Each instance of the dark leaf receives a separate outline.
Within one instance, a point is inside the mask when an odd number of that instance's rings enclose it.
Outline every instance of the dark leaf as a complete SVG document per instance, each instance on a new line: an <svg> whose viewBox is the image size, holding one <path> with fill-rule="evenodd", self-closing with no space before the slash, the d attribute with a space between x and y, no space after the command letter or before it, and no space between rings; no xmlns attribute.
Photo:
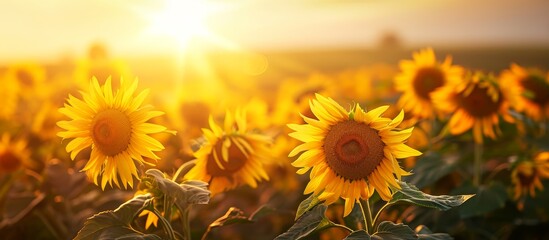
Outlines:
<svg viewBox="0 0 549 240"><path fill-rule="evenodd" d="M505 206L505 203L508 197L505 187L501 183L493 182L487 186L480 186L477 191L476 196L462 205L459 210L460 210L460 217L465 218L481 215L503 207ZM474 187L470 186L468 192L474 191Z"/></svg>
<svg viewBox="0 0 549 240"><path fill-rule="evenodd" d="M376 233L372 235L372 239L395 240L414 240L418 239L418 237L414 230L413 230L408 226L401 223L397 224L388 221L384 221L379 224L378 228Z"/></svg>
<svg viewBox="0 0 549 240"><path fill-rule="evenodd" d="M74 240L95 239L161 239L159 236L150 234L143 234L131 228L131 223L144 207L151 201L152 197L150 194L137 196L121 205L120 207L113 211L105 211L97 214L91 217L84 223L84 227L80 230Z"/></svg>
<svg viewBox="0 0 549 240"><path fill-rule="evenodd" d="M460 205L475 195L457 195L453 196L445 195L435 196L421 192L418 188L411 184L404 182L399 182L401 189L394 193L392 198L389 203L395 203L399 201L403 201L415 204L416 205L426 207L439 209L444 211Z"/></svg>
<svg viewBox="0 0 549 240"><path fill-rule="evenodd" d="M304 200L299 204L296 214L295 220L296 220L300 217L306 212L308 211L317 205L321 203L321 199L320 201L317 196L313 194L311 194L308 198Z"/></svg>
<svg viewBox="0 0 549 240"><path fill-rule="evenodd" d="M311 210L306 212L301 215L290 229L284 233L275 238L277 240L286 240L284 239L292 240L296 240L305 237L317 229L321 228L325 228L332 224L325 216L325 212L327 208L324 204L314 206Z"/></svg>
<svg viewBox="0 0 549 240"><path fill-rule="evenodd" d="M252 221L248 219L248 217L244 215L243 211L237 208L233 207L231 207L225 214L225 215L219 218L212 223L210 224L210 228L225 226L236 223L248 223L252 222Z"/></svg>
<svg viewBox="0 0 549 240"><path fill-rule="evenodd" d="M418 239L421 240L453 240L453 239L449 234L443 233L433 233L430 229L423 225L417 226L415 230L418 235Z"/></svg>
<svg viewBox="0 0 549 240"><path fill-rule="evenodd" d="M263 205L255 211L249 218L249 220L254 221L256 221L266 216L276 212L276 209L267 205Z"/></svg>
<svg viewBox="0 0 549 240"><path fill-rule="evenodd" d="M443 158L440 154L431 152L426 155L421 157L414 166L414 170L415 174L405 177L405 180L415 185L419 188L423 188L428 186L434 183L438 180L455 170L456 167L459 160L457 156L449 156Z"/></svg>
<svg viewBox="0 0 549 240"><path fill-rule="evenodd" d="M166 196L168 196L172 198L179 209L186 209L187 206L193 204L208 204L210 197L210 192L207 188L207 183L200 181L196 180L186 181L180 184L175 182L170 179L165 178L165 175L160 171L156 169L150 169L145 172L147 176L152 182L153 188L157 188L150 192L157 192L154 190L158 190Z"/></svg>
<svg viewBox="0 0 549 240"><path fill-rule="evenodd" d="M370 237L366 231L362 230L357 230L359 231L355 231L349 234L344 240L369 240L370 238Z"/></svg>

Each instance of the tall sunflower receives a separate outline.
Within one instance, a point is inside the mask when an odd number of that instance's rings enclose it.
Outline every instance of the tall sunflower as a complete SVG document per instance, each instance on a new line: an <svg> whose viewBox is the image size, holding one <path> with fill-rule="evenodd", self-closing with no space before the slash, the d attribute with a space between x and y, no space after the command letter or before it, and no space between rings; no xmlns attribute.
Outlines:
<svg viewBox="0 0 549 240"><path fill-rule="evenodd" d="M153 152L165 149L161 143L147 134L166 132L166 127L146 122L152 118L164 114L159 111L152 111L153 107L149 105L141 106L149 91L145 90L140 92L135 96L138 83L137 80L131 81L120 80L120 89L113 93L110 77L103 86L99 85L98 81L95 77L91 80L89 92L82 92L83 101L70 95L67 102L59 111L71 119L70 121L60 121L56 124L67 131L58 132L58 137L67 138L74 138L66 145L66 150L71 153L71 159L75 159L79 152L91 146L92 150L89 160L83 169L89 178L93 179L95 184L99 185L98 179L101 174L101 188L105 188L107 182L112 186L113 181L120 188L119 177L124 188L133 187L133 176L138 177L136 162L141 165L146 164L155 166L149 159L156 160L160 158Z"/></svg>
<svg viewBox="0 0 549 240"><path fill-rule="evenodd" d="M411 113L415 118L422 119L431 119L435 117L435 110L431 97L431 93L451 81L459 80L463 72L462 68L451 63L451 57L447 56L443 62L438 62L433 50L430 48L413 53L413 60L402 60L399 64L401 71L395 78L395 87L397 91L402 92L402 95L398 101L398 106L402 107L405 111Z"/></svg>
<svg viewBox="0 0 549 240"><path fill-rule="evenodd" d="M12 141L10 135L5 132L2 136L0 143L0 174L9 173L17 171L20 167L29 163L30 152L27 148L27 142L23 140Z"/></svg>
<svg viewBox="0 0 549 240"><path fill-rule="evenodd" d="M536 154L533 160L525 160L518 163L511 173L511 177L512 181L515 186L515 193L514 198L517 199L528 194L532 197L535 197L535 192L536 188L543 191L543 186L540 179L549 179L549 152L541 152Z"/></svg>
<svg viewBox="0 0 549 240"><path fill-rule="evenodd" d="M397 158L404 158L421 155L420 152L404 144L405 140L411 135L413 127L400 131L395 130L396 126L400 124L404 116L403 111L393 120L379 116L387 110L388 106L384 106L365 112L358 104L348 112L330 98L317 94L315 99L310 102L310 108L318 120L302 116L306 124L288 124L288 127L295 131L288 135L304 143L295 147L288 156L292 157L302 152L300 156L292 163L295 167L299 167L298 174L303 174L311 169L310 180L303 194L315 193L320 194L319 198L329 204L333 203L341 197L345 200L345 216L350 213L355 203L360 199L369 199L376 189L382 199L388 201L391 197L391 191L389 187L400 188L395 178L400 180L401 176L410 174L400 168Z"/></svg>
<svg viewBox="0 0 549 240"><path fill-rule="evenodd" d="M508 111L510 105L506 98L512 98L514 97L504 95L500 88L496 78L491 74L485 74L481 72L467 73L462 81L449 84L435 92L431 95L436 105L441 111L452 114L448 124L450 133L454 135L460 134L470 129L473 129L473 135L475 143L483 143L483 135L496 139L496 133L500 133L499 126L499 118L500 114L507 122L514 122Z"/></svg>
<svg viewBox="0 0 549 240"><path fill-rule="evenodd" d="M511 90L517 90L519 93L518 97L512 101L514 107L520 112L524 112L529 117L536 121L545 120L549 115L549 74L545 74L541 70L535 69L526 69L516 64L512 64L510 68L504 71L501 76L501 82Z"/></svg>
<svg viewBox="0 0 549 240"><path fill-rule="evenodd" d="M252 132L247 130L246 113L244 111L237 110L234 115L227 111L224 122L223 128L215 123L211 115L209 121L210 129L203 129L204 137L206 141L194 155L197 159L196 165L186 174L185 178L190 179L201 180L209 183L211 194L214 195L241 185L246 184L254 188L257 187L257 183L263 180L269 180L269 177L264 169L264 165L268 160L270 155L269 146L272 142L271 138L257 133Z"/></svg>

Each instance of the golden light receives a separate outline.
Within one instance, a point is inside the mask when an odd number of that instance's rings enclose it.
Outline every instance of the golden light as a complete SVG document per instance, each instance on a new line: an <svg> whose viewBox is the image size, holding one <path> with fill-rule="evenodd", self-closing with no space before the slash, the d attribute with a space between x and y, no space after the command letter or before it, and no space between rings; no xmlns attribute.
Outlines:
<svg viewBox="0 0 549 240"><path fill-rule="evenodd" d="M153 13L148 16L150 23L148 29L149 34L169 38L169 40L175 41L180 50L185 50L189 44L190 41L195 38L210 38L214 35L209 30L206 23L207 18L213 14L218 7L209 1L181 0L166 0L161 10Z"/></svg>

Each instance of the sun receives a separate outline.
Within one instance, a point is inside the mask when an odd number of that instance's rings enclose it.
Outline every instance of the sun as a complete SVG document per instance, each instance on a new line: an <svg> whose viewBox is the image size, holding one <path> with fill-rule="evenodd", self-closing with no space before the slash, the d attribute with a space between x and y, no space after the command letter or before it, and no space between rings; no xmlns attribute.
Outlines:
<svg viewBox="0 0 549 240"><path fill-rule="evenodd" d="M170 38L170 40L174 40L182 50L186 48L193 39L198 38L209 38L212 34L209 30L206 23L207 18L213 14L216 10L217 6L210 2L206 1L182 0L166 0L160 10L150 14L148 14L149 22L148 32L153 35Z"/></svg>

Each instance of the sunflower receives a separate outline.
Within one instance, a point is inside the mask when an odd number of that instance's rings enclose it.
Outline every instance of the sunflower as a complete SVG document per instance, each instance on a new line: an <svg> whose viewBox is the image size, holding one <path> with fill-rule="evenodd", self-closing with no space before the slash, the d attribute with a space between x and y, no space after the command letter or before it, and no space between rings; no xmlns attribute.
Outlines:
<svg viewBox="0 0 549 240"><path fill-rule="evenodd" d="M509 106L507 98L513 99L513 96L505 96L496 81L496 78L491 74L485 74L481 72L467 73L462 81L449 84L433 93L431 96L439 109L444 112L453 114L449 121L449 130L451 134L456 135L460 134L472 128L475 143L483 143L483 134L493 139L496 139L496 133L500 134L499 125L499 118L500 114L506 122L515 122L508 112Z"/></svg>
<svg viewBox="0 0 549 240"><path fill-rule="evenodd" d="M510 89L519 91L518 97L512 101L515 109L520 112L524 112L526 115L534 120L538 121L545 119L549 116L549 75L545 74L541 71L537 69L526 69L516 64L512 64L510 69L504 71L501 76L501 81Z"/></svg>
<svg viewBox="0 0 549 240"><path fill-rule="evenodd" d="M513 170L511 175L512 181L515 186L515 193L514 198L517 199L528 194L532 197L535 197L535 192L536 188L543 191L543 186L540 179L545 179L549 178L549 152L540 152L535 156L533 161L527 160L519 162Z"/></svg>
<svg viewBox="0 0 549 240"><path fill-rule="evenodd" d="M194 155L197 159L196 165L186 174L185 178L190 179L201 180L209 183L210 189L212 195L246 184L254 188L257 187L257 183L262 180L270 180L264 168L265 163L268 161L270 155L269 146L272 142L271 138L260 134L248 131L245 111L237 110L234 115L227 111L224 123L224 128L222 128L215 123L212 116L209 117L209 124L211 129L203 129L204 137L206 141Z"/></svg>
<svg viewBox="0 0 549 240"><path fill-rule="evenodd" d="M383 200L388 201L391 197L390 187L400 189L395 177L400 180L402 175L408 175L409 173L400 168L397 158L405 158L418 155L422 153L402 143L412 134L413 127L398 132L395 127L400 124L404 116L403 110L394 120L379 116L387 110L389 106L381 106L366 113L358 104L348 112L331 99L316 93L316 99L310 100L310 108L318 120L302 116L306 124L288 124L288 127L295 131L288 135L304 143L295 147L289 154L289 158L303 152L292 164L300 169L296 173L303 174L311 169L310 180L303 194L308 194L313 192L329 205L342 197L345 201L344 217L350 213L355 203L360 199L369 199L376 189Z"/></svg>
<svg viewBox="0 0 549 240"><path fill-rule="evenodd" d="M397 104L407 112L411 113L415 118L422 119L433 119L435 116L435 110L431 96L434 91L444 86L449 82L459 80L463 72L462 68L451 63L451 57L448 55L442 63L437 61L433 50L429 48L413 53L413 60L402 60L399 64L401 71L395 78L395 86L396 90L403 93Z"/></svg>
<svg viewBox="0 0 549 240"><path fill-rule="evenodd" d="M92 150L89 160L82 170L98 185L98 178L101 174L101 188L105 188L107 182L112 186L113 181L120 188L119 176L124 188L133 187L133 176L138 177L135 161L141 165L146 164L154 166L148 159L156 160L160 158L152 151L159 151L165 148L159 141L147 135L167 131L165 127L156 124L146 123L149 119L162 115L163 112L152 110L152 105L141 106L149 91L145 90L134 95L138 84L137 80L133 81L120 80L120 89L114 93L111 84L111 78L107 79L102 88L95 76L90 83L89 93L82 92L83 101L70 95L64 107L59 109L61 113L69 117L71 121L60 121L56 124L67 131L61 131L57 135L63 138L74 138L66 145L66 150L71 153L71 159L75 159L78 153L84 149L91 146Z"/></svg>
<svg viewBox="0 0 549 240"><path fill-rule="evenodd" d="M2 136L0 143L0 173L9 173L17 171L22 166L28 163L30 157L30 153L27 148L27 144L25 140L12 141L10 135L5 132Z"/></svg>

